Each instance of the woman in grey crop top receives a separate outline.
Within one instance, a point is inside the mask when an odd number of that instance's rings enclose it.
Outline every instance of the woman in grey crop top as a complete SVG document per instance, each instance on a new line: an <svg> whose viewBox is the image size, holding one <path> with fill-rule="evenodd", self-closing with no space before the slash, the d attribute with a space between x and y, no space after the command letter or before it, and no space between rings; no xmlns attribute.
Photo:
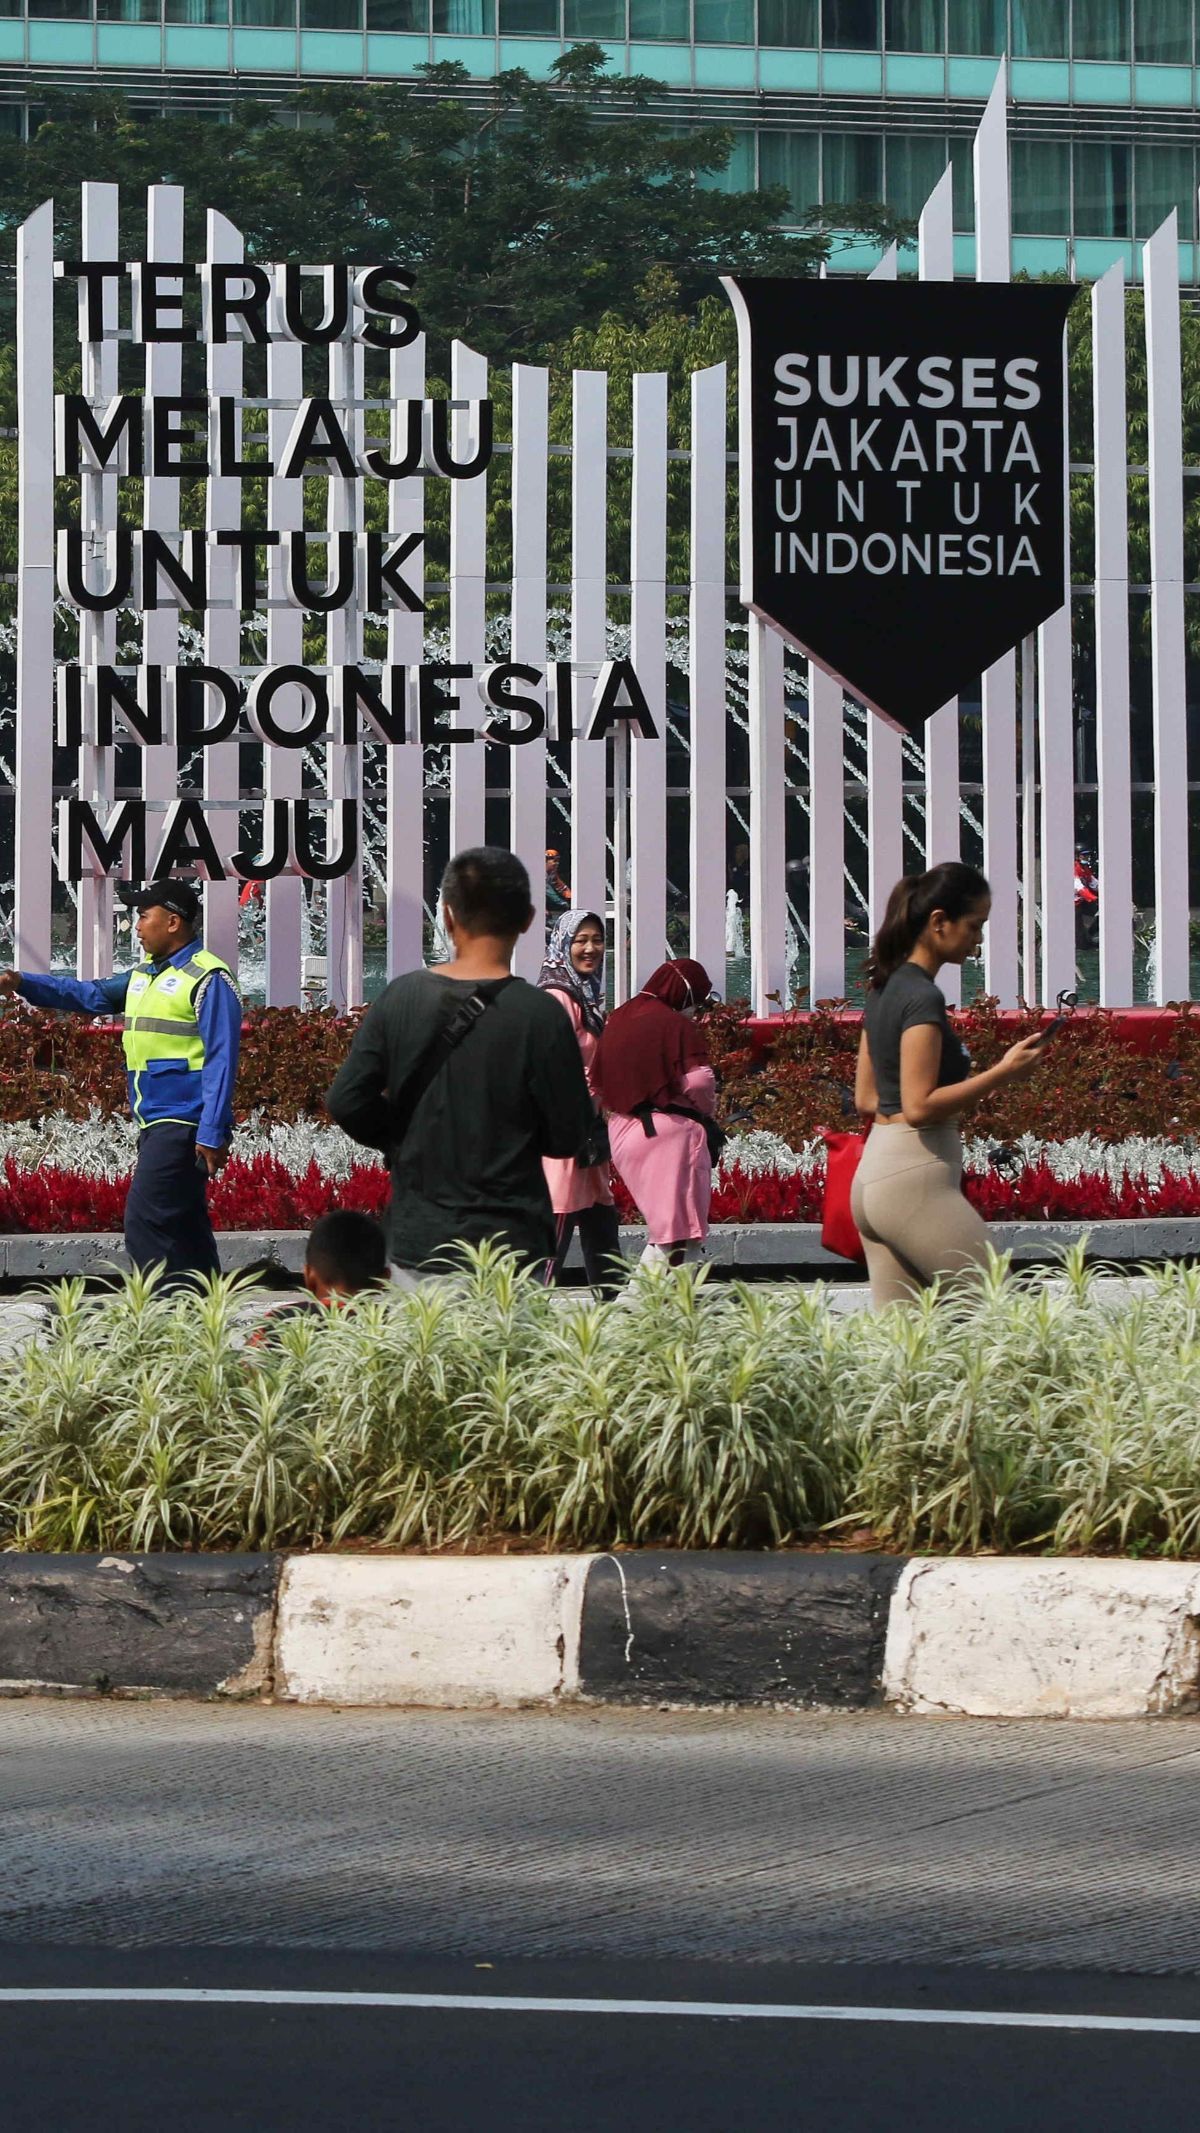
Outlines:
<svg viewBox="0 0 1200 2133"><path fill-rule="evenodd" d="M920 875L906 876L893 890L870 956L868 992L856 1071L855 1106L873 1122L853 1188L852 1209L866 1252L874 1308L908 1298L936 1277L969 1271L987 1260L987 1226L962 1195L961 1115L993 1089L1032 1072L1042 1057L1039 1037L1019 1041L992 1068L973 1074L965 1049L951 1029L936 975L945 963L961 964L978 948L990 908L990 887L981 872L960 862L945 862Z"/></svg>

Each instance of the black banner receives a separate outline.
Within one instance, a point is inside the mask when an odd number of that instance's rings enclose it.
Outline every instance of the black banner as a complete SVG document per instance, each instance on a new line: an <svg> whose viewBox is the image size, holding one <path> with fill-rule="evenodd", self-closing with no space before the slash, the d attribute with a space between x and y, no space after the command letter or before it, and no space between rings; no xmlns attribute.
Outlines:
<svg viewBox="0 0 1200 2133"><path fill-rule="evenodd" d="M807 281L726 277L738 324L742 600L891 722L915 734L932 713L1061 606L1066 593L1064 511L1064 328L1075 290L1065 285Z"/></svg>

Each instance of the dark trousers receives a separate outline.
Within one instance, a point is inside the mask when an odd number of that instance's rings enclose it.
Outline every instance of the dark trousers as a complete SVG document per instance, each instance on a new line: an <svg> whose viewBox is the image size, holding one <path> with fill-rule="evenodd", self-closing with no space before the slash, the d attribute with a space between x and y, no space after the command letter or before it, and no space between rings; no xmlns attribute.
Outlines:
<svg viewBox="0 0 1200 2133"><path fill-rule="evenodd" d="M620 1259L619 1214L613 1205L596 1204L590 1207L556 1216L557 1242L555 1257L548 1274L548 1281L556 1285L562 1276L572 1236L578 1232L587 1281L604 1296L610 1298L617 1293L621 1283Z"/></svg>
<svg viewBox="0 0 1200 2133"><path fill-rule="evenodd" d="M143 1271L162 1265L165 1285L176 1286L190 1275L219 1272L219 1257L207 1205L205 1181L197 1167L195 1127L164 1122L144 1129L139 1136L137 1161L126 1204L124 1222L125 1247L134 1266Z"/></svg>

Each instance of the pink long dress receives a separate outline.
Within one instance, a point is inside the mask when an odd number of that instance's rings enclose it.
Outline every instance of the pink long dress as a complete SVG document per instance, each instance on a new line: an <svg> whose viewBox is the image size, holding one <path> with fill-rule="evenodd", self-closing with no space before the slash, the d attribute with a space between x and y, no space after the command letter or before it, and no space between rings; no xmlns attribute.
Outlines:
<svg viewBox="0 0 1200 2133"><path fill-rule="evenodd" d="M576 1213L596 1205L612 1206L613 1202L607 1164L585 1169L578 1168L572 1158L543 1158L543 1166L555 1216ZM593 1076L594 1064L599 1039L585 1026L579 1005L573 998L556 988L549 988L551 995L570 1017L579 1043L586 1081L593 1101L597 1102Z"/></svg>
<svg viewBox="0 0 1200 2133"><path fill-rule="evenodd" d="M608 1123L615 1166L642 1213L651 1242L662 1247L707 1238L712 1168L704 1131L698 1123L654 1110L655 1135L648 1137L639 1118L613 1114ZM711 1117L716 1109L715 1072L708 1064L693 1064L670 1087L658 1091L652 1103L682 1103Z"/></svg>

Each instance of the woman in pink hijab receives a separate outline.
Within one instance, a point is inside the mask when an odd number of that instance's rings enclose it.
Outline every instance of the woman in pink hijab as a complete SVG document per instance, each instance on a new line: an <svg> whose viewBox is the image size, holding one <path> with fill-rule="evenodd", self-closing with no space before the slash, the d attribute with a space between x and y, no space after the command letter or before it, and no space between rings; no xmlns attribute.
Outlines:
<svg viewBox="0 0 1200 2133"><path fill-rule="evenodd" d="M689 957L661 964L636 997L612 1013L600 1041L593 1070L595 1090L608 1113L613 1162L645 1218L649 1238L642 1264L698 1259L707 1233L713 1162L723 1139L714 1122L716 1085L705 1035L692 1018L711 1000L712 984L703 966Z"/></svg>

